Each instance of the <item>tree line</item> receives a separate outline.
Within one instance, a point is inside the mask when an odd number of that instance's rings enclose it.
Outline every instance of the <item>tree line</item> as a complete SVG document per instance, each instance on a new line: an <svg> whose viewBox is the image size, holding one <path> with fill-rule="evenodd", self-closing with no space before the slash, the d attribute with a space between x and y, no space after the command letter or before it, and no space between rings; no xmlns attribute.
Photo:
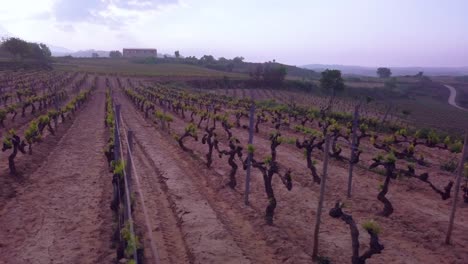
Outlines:
<svg viewBox="0 0 468 264"><path fill-rule="evenodd" d="M9 53L13 56L15 60L31 59L39 61L45 63L50 61L51 56L51 52L49 48L46 44L42 43L28 42L19 38L15 37L6 38L1 41L0 45L0 49L1 49Z"/></svg>

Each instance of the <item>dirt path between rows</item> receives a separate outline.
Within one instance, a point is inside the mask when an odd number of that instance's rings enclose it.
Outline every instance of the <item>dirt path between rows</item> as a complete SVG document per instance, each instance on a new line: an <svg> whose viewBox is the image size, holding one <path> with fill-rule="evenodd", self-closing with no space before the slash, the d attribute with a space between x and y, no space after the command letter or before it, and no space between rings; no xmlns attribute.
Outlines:
<svg viewBox="0 0 468 264"><path fill-rule="evenodd" d="M60 118L58 122L58 127L54 127L55 135L52 135L46 130L42 136L43 141L33 147L33 155L18 153L15 159L15 163L19 174L15 177L11 177L8 165L8 156L12 153L11 149L5 152L0 152L0 201L4 199L9 199L15 196L17 187L27 182L29 176L37 169L38 165L43 163L51 152L57 147L58 143L65 134L66 134L72 123L68 121L63 124ZM45 113L52 108L47 109L49 110L37 111L35 115L29 115L23 119L20 117L21 113L18 114L20 119L20 121L15 124L14 128L17 134L23 137L25 130L29 127L29 122L40 115ZM59 103L60 108L61 107L68 103L72 98L76 96L77 91L72 91L70 83L68 89L69 93L69 97L65 100ZM81 87L82 90L89 88L93 85L94 76L90 76L86 82ZM0 212L5 204L4 202L0 202ZM77 113L81 112L82 108L80 108ZM4 131L0 131L0 137Z"/></svg>
<svg viewBox="0 0 468 264"><path fill-rule="evenodd" d="M176 250L181 257L189 256L192 263L275 263L262 261L252 261L251 254L245 251L245 244L238 243L239 234L233 234L225 224L224 219L213 206L207 195L199 190L199 183L196 182L198 169L192 167L186 162L186 158L180 156L161 134L140 115L129 101L125 98L121 92L116 92L116 101L122 105L122 116L125 124L135 132L136 149L134 154L140 165L145 165L137 169L144 169L140 174L146 183L142 185L154 230L153 235L158 242L158 249L162 251L161 256L168 255L167 251ZM161 189L166 200L158 205L171 204L174 216L169 216L166 209L158 209L153 201L161 199ZM259 255L255 258L260 259L270 258L269 251ZM188 252L184 253L180 243L185 243ZM167 263L184 263L171 258ZM247 236L242 239L252 239ZM174 230L179 227L181 231ZM179 231L182 237L183 241L179 235Z"/></svg>
<svg viewBox="0 0 468 264"><path fill-rule="evenodd" d="M111 197L111 178L108 173L104 156L102 152L106 142L103 124L105 96L103 88L94 92L93 96L76 117L73 124L60 141L58 146L52 151L45 162L29 176L28 183L23 185L18 188L16 197L7 201L0 214L0 238L0 263L110 263L114 257L114 253L111 247L112 219L109 204ZM100 83L104 82L101 77Z"/></svg>

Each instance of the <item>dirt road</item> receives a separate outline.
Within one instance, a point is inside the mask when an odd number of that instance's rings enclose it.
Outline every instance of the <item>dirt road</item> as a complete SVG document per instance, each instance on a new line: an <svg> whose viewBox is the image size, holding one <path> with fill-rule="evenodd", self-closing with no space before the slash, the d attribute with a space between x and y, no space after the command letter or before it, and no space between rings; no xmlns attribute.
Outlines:
<svg viewBox="0 0 468 264"><path fill-rule="evenodd" d="M7 201L0 214L0 238L0 263L110 263L114 257L114 252L111 248L111 211L108 206L111 198L111 178L108 174L106 164L102 150L105 145L105 133L103 125L105 96L104 89L98 89L91 99L77 115L73 124L44 162L31 174L23 185L19 186L15 197Z"/></svg>
<svg viewBox="0 0 468 264"><path fill-rule="evenodd" d="M450 95L448 99L448 103L453 106L459 109L463 110L468 111L468 110L458 105L457 106L456 100L457 92L455 88L449 85L443 85L450 90Z"/></svg>

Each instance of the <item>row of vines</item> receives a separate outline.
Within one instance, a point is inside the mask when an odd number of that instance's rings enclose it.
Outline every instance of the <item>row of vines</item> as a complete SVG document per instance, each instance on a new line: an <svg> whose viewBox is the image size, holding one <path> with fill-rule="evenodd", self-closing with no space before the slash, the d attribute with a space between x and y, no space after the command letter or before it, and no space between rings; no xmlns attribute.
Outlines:
<svg viewBox="0 0 468 264"><path fill-rule="evenodd" d="M231 168L227 185L234 190L237 186L237 178L239 167L246 169L250 166L259 171L263 178L264 188L268 202L265 209L265 222L271 226L274 222L275 210L278 202L274 192L273 178L278 177L287 190L292 191L294 182L294 172L278 159L278 147L282 145L291 150L295 149L303 151L307 168L314 183L319 185L323 184L326 171L320 175L316 162L330 158L339 166L346 168L355 166L362 171L370 171L383 176L376 199L382 203L382 208L378 214L384 217L390 216L395 210L394 206L387 196L391 189L392 181L416 180L434 192L434 197L444 200L451 198L454 185L453 179L446 179L444 184L440 185L445 179L433 180L429 173L429 169L443 172L443 162L436 157L429 156L432 150L442 151L459 159L463 144L462 139L439 135L435 130L427 129L414 130L391 123L381 123L376 118L359 117L359 107L367 103L363 101L358 103L355 115L338 112L330 112L323 108L303 107L293 104L281 104L270 101L255 101L245 98L241 99L207 93L191 93L186 90L158 84L146 87L142 82L137 85L129 79L124 80L118 79L118 83L126 95L144 115L162 129L172 135L181 149L187 152L194 152L186 145L189 139L207 146L203 159L207 167L211 167L214 155L226 157L226 161ZM382 253L383 247L377 238L381 228L372 220L364 223L363 227L370 235L369 250L360 255L357 241L359 234L352 216L343 211L343 203L337 201L335 207L330 210L330 216L343 220L350 228L353 241L353 263L363 263L374 254ZM263 157L256 150L256 145L244 145L236 136L250 131L269 142L269 153ZM186 123L184 131L171 130L171 122ZM463 187L465 201L468 202L468 177ZM254 119L253 126L242 123ZM254 116L250 115L251 106L255 107ZM353 175L350 169L350 180ZM349 189L348 196L352 195Z"/></svg>

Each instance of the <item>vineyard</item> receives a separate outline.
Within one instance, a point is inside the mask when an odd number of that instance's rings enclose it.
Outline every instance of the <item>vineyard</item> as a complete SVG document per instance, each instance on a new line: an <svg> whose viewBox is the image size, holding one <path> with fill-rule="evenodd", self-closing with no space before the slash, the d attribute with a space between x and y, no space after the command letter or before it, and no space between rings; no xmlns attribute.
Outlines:
<svg viewBox="0 0 468 264"><path fill-rule="evenodd" d="M0 158L0 226L0 254L14 263L44 263L52 259L58 263L107 263L124 259L131 263L310 263L314 260L320 263L465 263L468 258L468 173L466 139L459 134L442 133L438 129L417 127L370 98L349 99L313 96L309 94L275 89L202 89L184 81L88 72L48 71L0 72L0 132L3 140ZM452 227L450 217L453 209L457 209Z"/></svg>

